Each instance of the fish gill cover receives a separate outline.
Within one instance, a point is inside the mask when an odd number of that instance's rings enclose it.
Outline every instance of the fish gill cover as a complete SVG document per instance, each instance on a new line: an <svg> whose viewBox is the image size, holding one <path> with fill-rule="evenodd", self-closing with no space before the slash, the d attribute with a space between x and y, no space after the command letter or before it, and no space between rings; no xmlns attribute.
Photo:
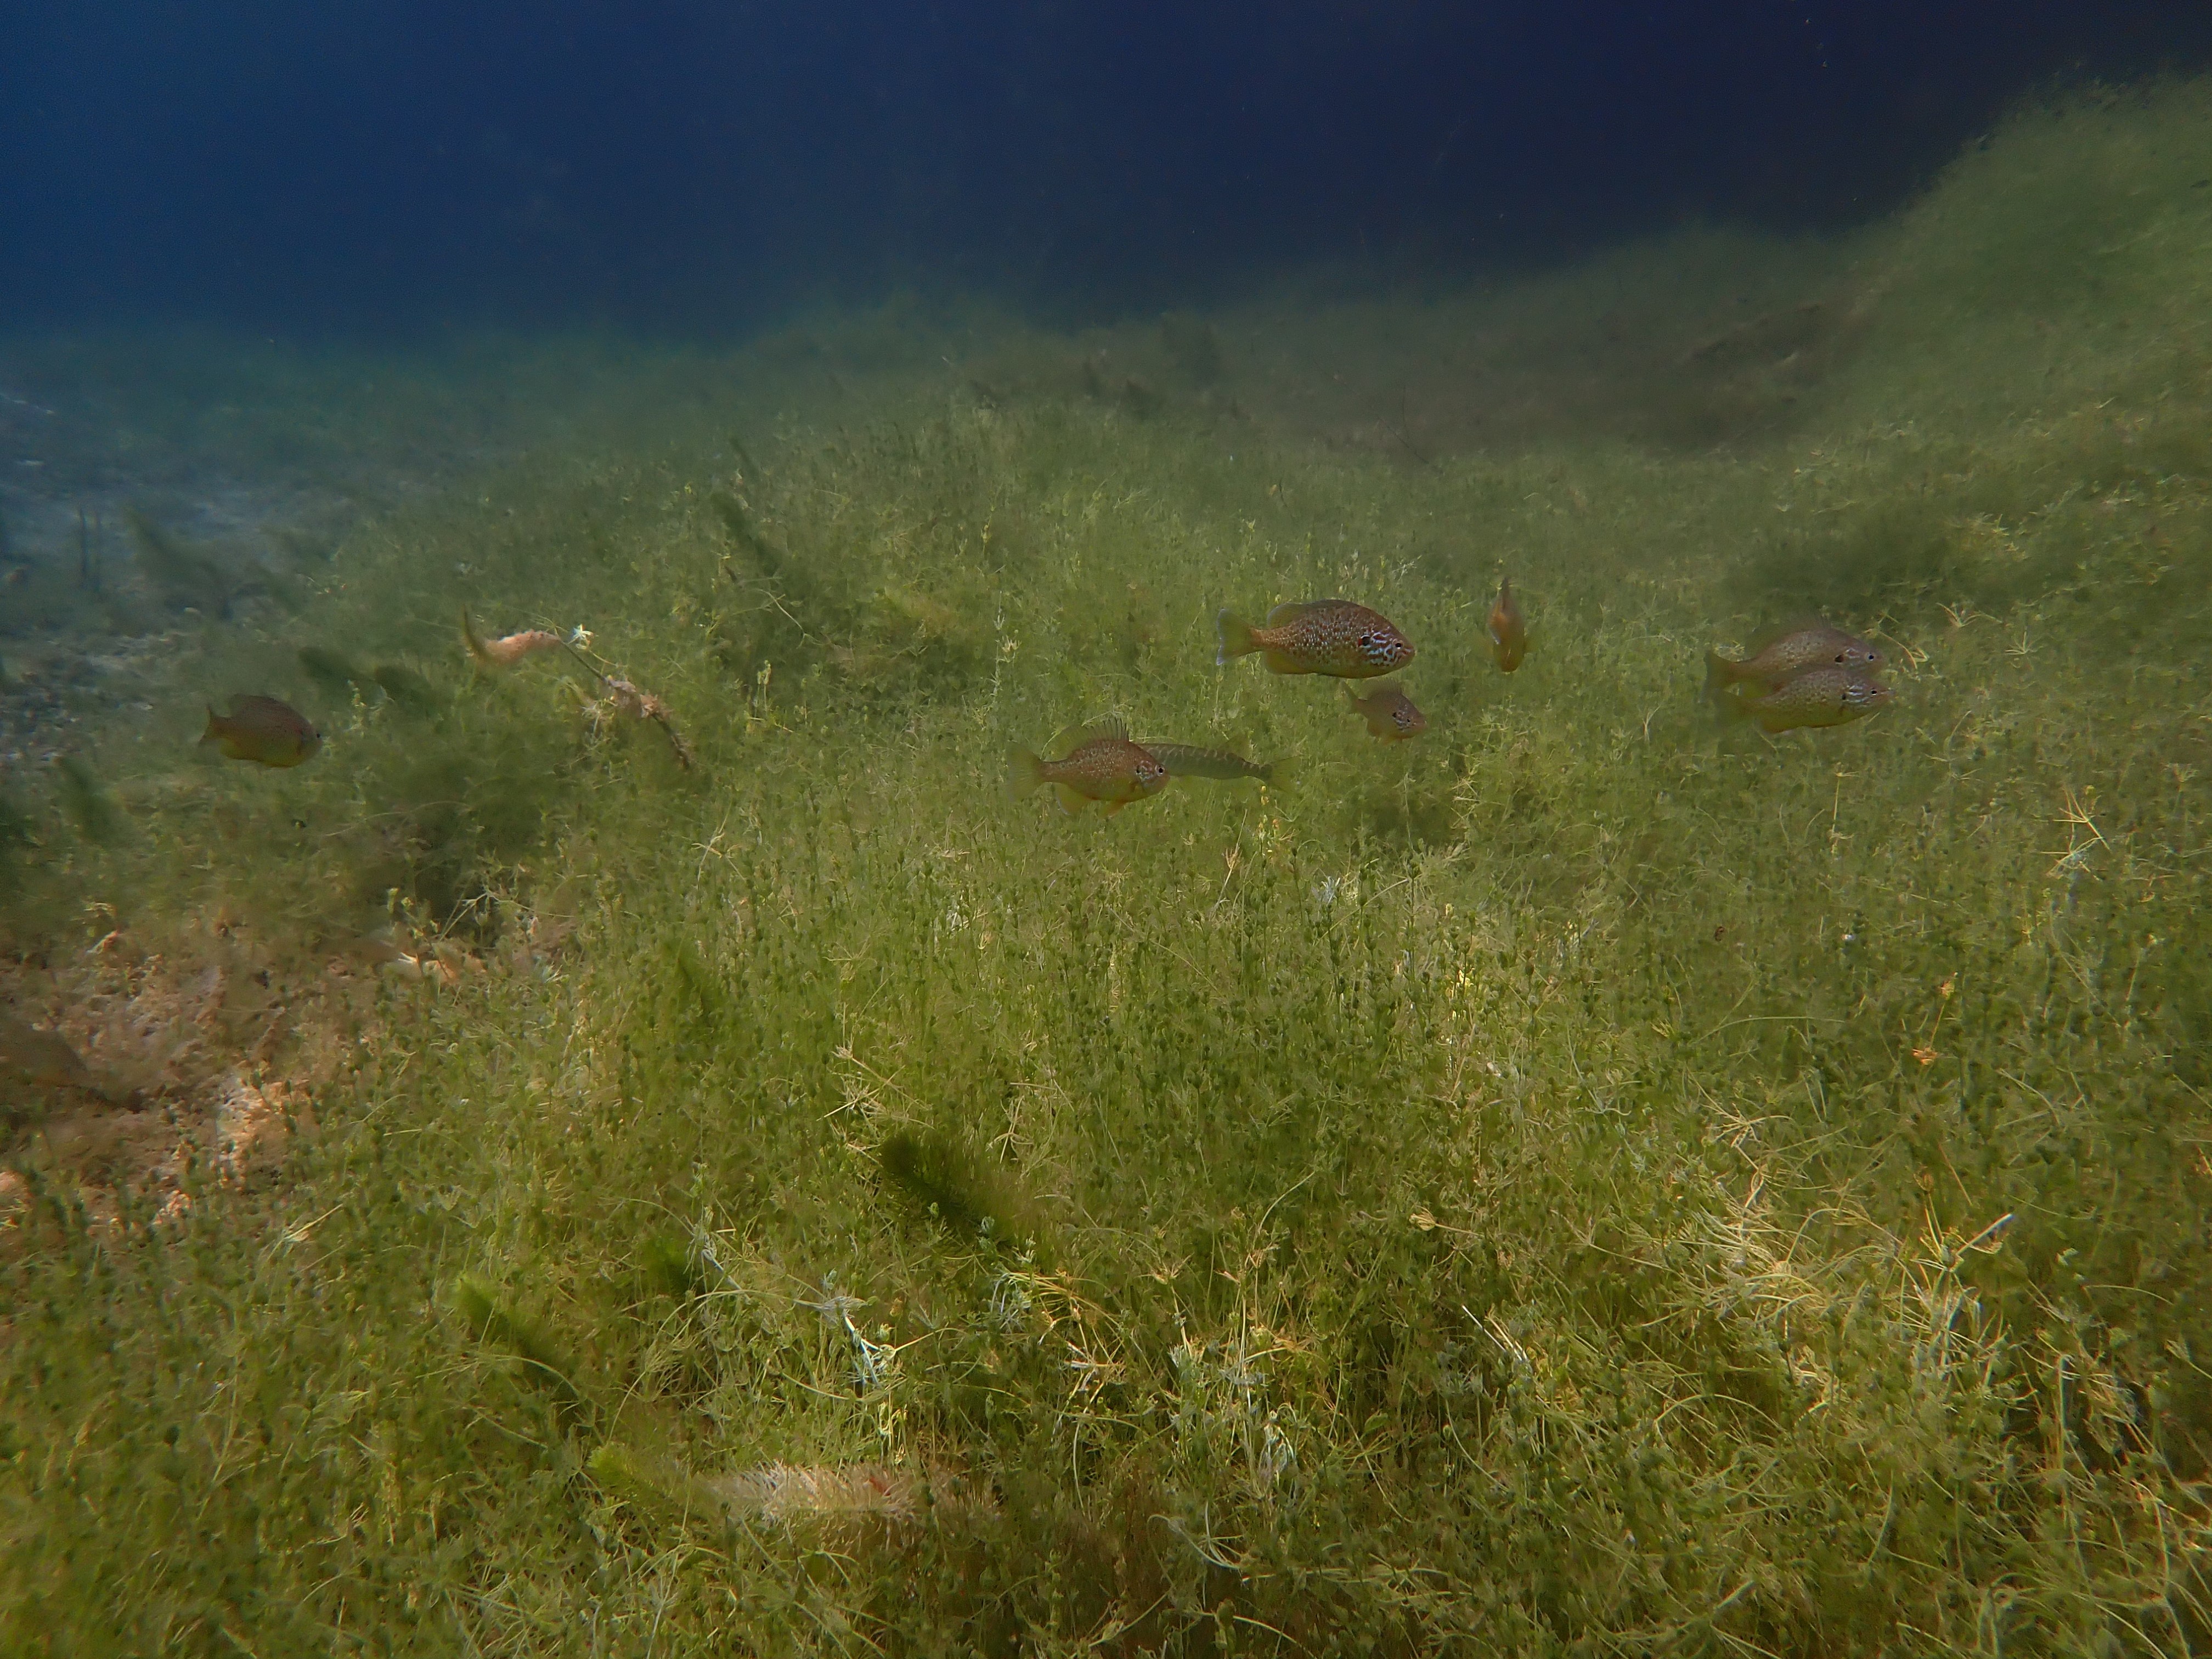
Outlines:
<svg viewBox="0 0 2212 1659"><path fill-rule="evenodd" d="M2212 440L2212 87L2182 76L2027 101L1898 209L1815 234L1691 226L1528 273L1394 289L1318 276L1212 303L1056 324L957 285L805 311L737 345L586 331L369 344L83 321L0 342L8 551L0 595L0 1645L16 1651L1000 1652L2195 1652L2212 1643L2208 817ZM1216 663L1218 614L1334 599L1368 607L1416 653L1372 684ZM1134 732L1169 781L1109 820L1007 799L1007 755L1067 732ZM1820 672L1881 688L1865 718L1769 733L1711 705L1781 696ZM268 765L197 740L234 697L317 733ZM1378 743L1344 690L1418 704L1415 738ZM1509 579L1526 651L1504 672L1490 622Z"/></svg>

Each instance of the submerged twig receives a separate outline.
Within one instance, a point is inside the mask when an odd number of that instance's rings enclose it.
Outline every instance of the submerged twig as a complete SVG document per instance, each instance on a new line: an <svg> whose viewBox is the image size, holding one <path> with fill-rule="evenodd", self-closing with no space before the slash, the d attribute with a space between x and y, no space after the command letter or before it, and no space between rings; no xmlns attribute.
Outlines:
<svg viewBox="0 0 2212 1659"><path fill-rule="evenodd" d="M1413 443L1407 431L1407 414L1408 399L1401 392L1400 418L1395 423L1385 420L1384 423L1405 449L1421 466L1427 467L1433 464L1432 457L1425 453Z"/></svg>
<svg viewBox="0 0 2212 1659"><path fill-rule="evenodd" d="M689 770L694 763L695 751L677 728L665 702L623 677L607 672L577 650L577 641L588 644L591 635L580 628L571 640L556 641L603 688L604 696L585 702L585 712L596 731L601 731L620 716L654 722L660 726L669 741L678 766Z"/></svg>
<svg viewBox="0 0 2212 1659"><path fill-rule="evenodd" d="M665 732L678 765L689 770L694 763L694 750L676 727L665 702L624 678L606 672L576 647L591 641L591 634L580 627L568 638L543 629L531 629L487 641L476 631L467 606L461 607L462 633L471 658L481 669L502 670L533 653L544 651L563 650L602 688L602 696L585 700L585 712L597 732L623 716L654 722Z"/></svg>
<svg viewBox="0 0 2212 1659"><path fill-rule="evenodd" d="M665 733L678 765L687 769L693 764L693 750L674 725L670 712L663 701L623 678L601 675L606 696L586 707L596 726L619 714L657 723Z"/></svg>

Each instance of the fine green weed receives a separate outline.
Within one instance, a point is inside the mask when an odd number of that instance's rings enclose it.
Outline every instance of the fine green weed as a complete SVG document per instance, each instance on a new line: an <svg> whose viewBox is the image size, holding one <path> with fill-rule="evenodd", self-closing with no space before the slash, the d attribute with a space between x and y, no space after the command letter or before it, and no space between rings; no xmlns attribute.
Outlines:
<svg viewBox="0 0 2212 1659"><path fill-rule="evenodd" d="M1147 323L1082 343L908 308L808 325L727 358L599 367L580 431L348 531L289 610L261 594L178 624L173 700L9 794L10 942L25 969L125 946L197 961L222 926L353 991L276 1173L195 1157L160 1204L124 1181L96 1204L49 1135L18 1143L0 1350L0 1632L25 1652L2187 1654L2212 1645L2212 1064L2206 841L2212 507L2212 192L2195 185L2212 121L2194 83L2025 113L1849 253L1848 323L1670 317L1691 344L1620 374L1718 373L1644 421L1587 420L1579 358L1535 434L1492 444L1436 423L1328 442L1275 400L1305 343L1285 311ZM1719 731L1698 700L1704 652L1808 606L1869 635L1899 695L1875 720L1781 739ZM1413 638L1424 738L1375 744L1331 684L1213 664L1213 613L1336 592L1376 605ZM1184 780L1108 822L1006 798L1005 750L1111 713L1142 733L1290 762L1276 786ZM309 766L268 773L195 751L198 700L248 689L296 698L327 738ZM1567 337L1623 269L1707 270L1695 238L1463 307ZM1528 665L1497 674L1481 628L1502 572L1532 617ZM571 643L494 672L462 650L461 607L489 635L542 627ZM309 1033L273 1026L231 1063L264 1081L306 1066ZM694 763L608 695L615 676L661 699ZM1822 264L1796 246L1762 267L1778 307Z"/></svg>

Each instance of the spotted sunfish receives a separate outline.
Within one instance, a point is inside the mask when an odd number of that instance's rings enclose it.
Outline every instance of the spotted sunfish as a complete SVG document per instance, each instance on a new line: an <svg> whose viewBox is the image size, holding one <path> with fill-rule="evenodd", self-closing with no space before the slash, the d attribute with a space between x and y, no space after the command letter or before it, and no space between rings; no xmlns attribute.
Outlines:
<svg viewBox="0 0 2212 1659"><path fill-rule="evenodd" d="M1218 664L1225 665L1236 657L1259 653L1270 671L1280 674L1316 673L1346 678L1375 678L1398 669L1414 659L1415 649L1392 623L1370 608L1342 599L1281 604L1270 611L1264 627L1254 627L1225 608L1218 612Z"/></svg>
<svg viewBox="0 0 2212 1659"><path fill-rule="evenodd" d="M1426 717L1398 685L1391 684L1377 687L1364 699L1347 687L1352 708L1364 718L1371 735L1388 743L1410 739L1425 731Z"/></svg>
<svg viewBox="0 0 2212 1659"><path fill-rule="evenodd" d="M1714 696L1725 720L1753 720L1770 734L1805 727L1830 727L1850 723L1876 711L1893 696L1893 691L1860 667L1821 661L1796 672L1769 690L1755 695L1747 690L1718 692Z"/></svg>
<svg viewBox="0 0 2212 1659"><path fill-rule="evenodd" d="M1088 728L1072 728L1060 733L1052 746L1065 751L1059 760L1046 760L1026 749L1014 748L1009 755L1009 788L1018 799L1044 785L1053 786L1063 811L1073 816L1091 802L1101 803L1105 816L1111 817L1126 805L1159 792L1170 776L1159 758L1128 738L1119 721L1108 721Z"/></svg>
<svg viewBox="0 0 2212 1659"><path fill-rule="evenodd" d="M1820 665L1870 671L1882 661L1881 652L1867 641L1819 618L1809 618L1759 636L1746 657L1732 659L1708 649L1705 696L1712 698L1731 685L1756 683L1771 689L1793 673Z"/></svg>
<svg viewBox="0 0 2212 1659"><path fill-rule="evenodd" d="M312 757L321 747L322 736L300 712L274 698L256 695L234 696L228 714L218 714L210 707L201 744L218 743L225 757L276 768L296 767Z"/></svg>

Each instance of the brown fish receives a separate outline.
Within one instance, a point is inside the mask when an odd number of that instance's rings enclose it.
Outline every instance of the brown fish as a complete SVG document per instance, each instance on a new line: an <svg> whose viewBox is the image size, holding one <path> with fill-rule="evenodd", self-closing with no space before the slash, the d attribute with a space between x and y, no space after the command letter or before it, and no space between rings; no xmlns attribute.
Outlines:
<svg viewBox="0 0 2212 1659"><path fill-rule="evenodd" d="M275 698L249 694L233 697L228 715L219 715L210 708L201 744L219 743L226 757L280 768L295 767L312 757L321 747L322 736L301 713Z"/></svg>
<svg viewBox="0 0 2212 1659"><path fill-rule="evenodd" d="M539 629L527 630L487 641L477 634L466 606L460 611L465 643L472 659L482 668L498 669L507 667L534 652L560 649L564 642L556 635Z"/></svg>
<svg viewBox="0 0 2212 1659"><path fill-rule="evenodd" d="M1816 617L1788 625L1759 636L1743 659L1730 659L1708 649L1705 696L1713 698L1731 685L1752 682L1772 689L1790 675L1819 664L1870 671L1883 660L1878 649L1863 640Z"/></svg>
<svg viewBox="0 0 2212 1659"><path fill-rule="evenodd" d="M1066 751L1060 760L1046 761L1024 748L1010 750L1009 787L1017 798L1026 796L1042 785L1053 785L1063 811L1073 816L1091 801L1102 803L1105 816L1111 817L1127 805L1157 793L1169 780L1163 763L1145 748L1131 741L1117 720L1087 728L1073 728L1060 734L1053 745Z"/></svg>
<svg viewBox="0 0 2212 1659"><path fill-rule="evenodd" d="M1716 692L1715 697L1725 720L1754 719L1766 732L1775 733L1803 727L1828 727L1848 724L1874 712L1892 699L1893 691L1861 667L1823 661L1802 669L1757 696L1747 690Z"/></svg>
<svg viewBox="0 0 2212 1659"><path fill-rule="evenodd" d="M1526 655L1528 642L1525 622L1511 592L1509 577L1502 579L1500 591L1487 623L1487 633L1498 667L1504 672L1512 672L1520 666Z"/></svg>
<svg viewBox="0 0 2212 1659"><path fill-rule="evenodd" d="M0 1011L0 1074L34 1086L66 1086L103 1094L85 1061L68 1042L55 1033L33 1027L5 1012Z"/></svg>
<svg viewBox="0 0 2212 1659"><path fill-rule="evenodd" d="M1139 745L1160 762L1169 777L1191 776L1227 781L1251 778L1267 786L1278 781L1281 763L1256 763L1230 750L1147 739Z"/></svg>
<svg viewBox="0 0 2212 1659"><path fill-rule="evenodd" d="M1393 624L1373 610L1346 600L1328 600L1280 604L1269 613L1265 627L1255 628L1224 608L1218 613L1218 664L1227 665L1233 658L1258 652L1271 672L1280 674L1317 673L1347 678L1373 678L1390 672L1413 660L1415 649Z"/></svg>
<svg viewBox="0 0 2212 1659"><path fill-rule="evenodd" d="M1419 735L1426 727L1425 716L1398 685L1381 685L1364 699L1346 687L1352 708L1364 719L1370 734L1387 742L1403 741Z"/></svg>

